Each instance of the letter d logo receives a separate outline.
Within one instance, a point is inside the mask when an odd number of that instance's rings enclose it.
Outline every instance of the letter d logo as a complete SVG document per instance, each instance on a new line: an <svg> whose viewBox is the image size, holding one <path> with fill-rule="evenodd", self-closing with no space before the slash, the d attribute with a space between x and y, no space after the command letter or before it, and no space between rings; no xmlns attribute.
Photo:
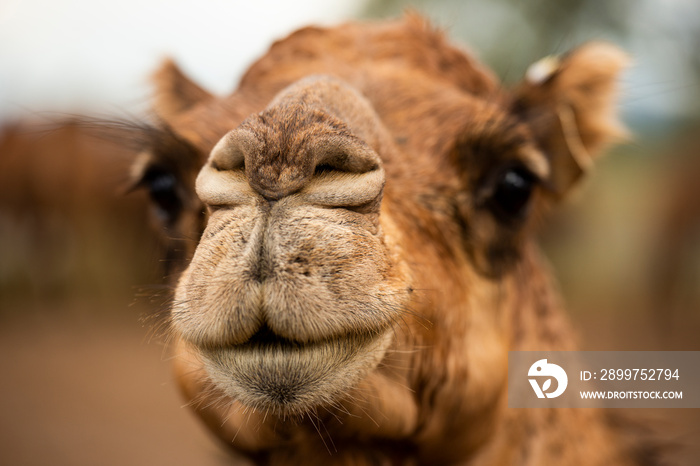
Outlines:
<svg viewBox="0 0 700 466"><path fill-rule="evenodd" d="M561 395L566 389L568 382L568 378L566 372L559 366L555 364L547 362L547 359L542 359L535 362L530 368L528 372L528 376L543 377L541 376L551 377L546 379L541 388L536 379L532 378L528 379L538 398L555 398ZM547 392L551 386L551 378L556 379L557 383L556 391L551 392Z"/></svg>

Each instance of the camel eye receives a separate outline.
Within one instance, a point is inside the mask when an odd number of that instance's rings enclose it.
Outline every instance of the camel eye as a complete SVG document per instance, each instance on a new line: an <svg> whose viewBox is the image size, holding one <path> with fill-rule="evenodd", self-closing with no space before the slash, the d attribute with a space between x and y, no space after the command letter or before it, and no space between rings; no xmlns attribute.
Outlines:
<svg viewBox="0 0 700 466"><path fill-rule="evenodd" d="M177 219L183 206L177 190L178 183L175 175L170 172L160 168L152 167L145 172L142 183L147 189L159 217L166 223L170 224L174 223Z"/></svg>
<svg viewBox="0 0 700 466"><path fill-rule="evenodd" d="M509 223L522 219L526 213L535 186L537 182L536 176L522 167L512 167L501 172L497 178L493 190L489 203L494 213L501 221Z"/></svg>

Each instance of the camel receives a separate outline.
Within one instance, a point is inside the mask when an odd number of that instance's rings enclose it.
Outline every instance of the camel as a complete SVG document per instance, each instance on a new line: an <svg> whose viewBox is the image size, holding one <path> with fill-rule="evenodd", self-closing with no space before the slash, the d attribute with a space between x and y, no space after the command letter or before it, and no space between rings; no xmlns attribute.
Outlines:
<svg viewBox="0 0 700 466"><path fill-rule="evenodd" d="M492 73L417 14L397 20L304 28L277 42L250 67L231 96L215 97L185 76L172 61L166 61L154 75L157 90L153 107L157 122L147 130L152 143L131 168L134 185L146 188L171 249L167 260L175 288L169 319L176 379L190 407L243 464L300 465L655 465L655 450L641 442L605 411L592 409L510 409L506 400L508 350L575 350L575 338L533 234L549 211L567 195L607 146L625 134L615 112L616 80L629 59L617 46L589 42L560 57L549 57L532 65L519 85L506 90Z"/></svg>

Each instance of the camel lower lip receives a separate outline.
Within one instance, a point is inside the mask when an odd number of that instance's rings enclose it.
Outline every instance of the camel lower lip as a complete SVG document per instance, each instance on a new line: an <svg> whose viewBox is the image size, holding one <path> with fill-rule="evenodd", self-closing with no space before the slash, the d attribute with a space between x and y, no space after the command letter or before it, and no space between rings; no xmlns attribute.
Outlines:
<svg viewBox="0 0 700 466"><path fill-rule="evenodd" d="M332 404L345 392L349 390L381 361L391 340L389 331L382 334L370 335L352 334L324 341L309 343L299 343L283 340L254 339L243 344L223 348L201 350L207 371L214 384L228 395L247 406L280 414L301 414L317 406Z"/></svg>

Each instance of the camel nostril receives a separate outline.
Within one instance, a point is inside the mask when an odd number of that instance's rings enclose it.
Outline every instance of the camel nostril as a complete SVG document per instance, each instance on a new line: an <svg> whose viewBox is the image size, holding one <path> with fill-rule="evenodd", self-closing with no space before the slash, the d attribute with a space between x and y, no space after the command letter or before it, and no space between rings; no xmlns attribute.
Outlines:
<svg viewBox="0 0 700 466"><path fill-rule="evenodd" d="M376 122L373 128L379 127L379 120L368 102L349 86L326 77L306 80L289 87L262 113L249 117L237 128L229 132L216 144L210 156L209 166L223 183L202 183L203 200L229 201L240 202L240 197L231 192L222 181L235 179L237 189L244 180L248 186L244 188L247 194L251 191L264 197L272 208L277 200L297 194L303 196L307 202L328 207L352 207L361 206L381 197L384 181L382 161L369 142L378 140L377 132L367 129L366 121ZM345 110L327 102L350 102ZM225 196L215 190L226 191Z"/></svg>

